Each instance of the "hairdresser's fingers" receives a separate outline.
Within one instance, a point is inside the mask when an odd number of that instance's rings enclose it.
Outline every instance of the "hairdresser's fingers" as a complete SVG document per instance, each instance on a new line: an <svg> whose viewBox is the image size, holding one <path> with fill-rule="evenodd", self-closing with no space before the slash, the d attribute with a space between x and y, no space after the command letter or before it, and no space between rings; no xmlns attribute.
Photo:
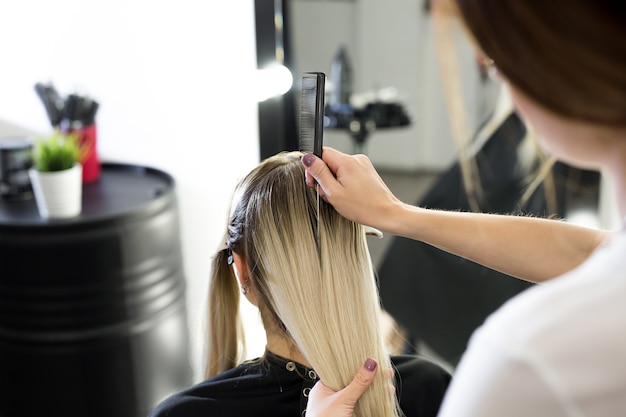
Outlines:
<svg viewBox="0 0 626 417"><path fill-rule="evenodd" d="M353 155L349 155L330 147L323 147L322 159L330 169L331 172L336 176L342 165L344 165L347 161L358 156Z"/></svg>
<svg viewBox="0 0 626 417"><path fill-rule="evenodd" d="M335 206L340 213L354 220L351 205L361 205L355 196L364 177L370 177L375 170L369 159L364 155L349 155L328 147L324 147L321 160L312 154L307 154L302 157L302 162L306 168L306 184L311 187L317 182L320 186L319 192L321 197Z"/></svg>
<svg viewBox="0 0 626 417"><path fill-rule="evenodd" d="M307 169L306 171L305 169L305 181L307 186L309 187L313 187L314 185L314 180L313 178Z"/></svg>
<svg viewBox="0 0 626 417"><path fill-rule="evenodd" d="M376 361L372 359L368 359L353 379L351 383L342 390L335 392L320 381L313 388L309 395L309 399L307 407L307 417L351 417L357 401L372 383L376 377L377 365Z"/></svg>
<svg viewBox="0 0 626 417"><path fill-rule="evenodd" d="M316 179L312 176L310 171L307 168L305 171L305 181L307 186L311 188L315 187L316 181ZM323 192L323 188L322 190L320 186L319 192L320 190L320 195L324 195ZM316 157L313 154L309 154L314 158ZM303 164L304 162L304 156L303 158Z"/></svg>
<svg viewBox="0 0 626 417"><path fill-rule="evenodd" d="M373 359L367 359L363 367L361 367L349 385L341 391L343 391L344 400L351 401L355 403L373 382L375 378L377 369L377 362Z"/></svg>
<svg viewBox="0 0 626 417"><path fill-rule="evenodd" d="M393 216L389 216L390 212L401 203L393 194L378 174L368 157L364 155L347 155L331 148L325 147L322 155L323 161L311 154L307 154L302 157L302 162L307 168L309 175L320 184L320 195L327 201L341 214L348 219L385 231L389 231L388 227L393 225Z"/></svg>
<svg viewBox="0 0 626 417"><path fill-rule="evenodd" d="M302 158L302 163L307 167L306 174L306 181L307 185L312 187L316 181L320 186L320 195L323 196L332 195L334 192L340 185L334 175L326 164L321 160L312 154L305 154Z"/></svg>

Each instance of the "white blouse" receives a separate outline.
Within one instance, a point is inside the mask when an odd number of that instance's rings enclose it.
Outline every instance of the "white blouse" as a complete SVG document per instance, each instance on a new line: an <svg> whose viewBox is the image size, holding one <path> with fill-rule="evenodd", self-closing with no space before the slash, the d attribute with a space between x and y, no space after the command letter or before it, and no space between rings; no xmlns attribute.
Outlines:
<svg viewBox="0 0 626 417"><path fill-rule="evenodd" d="M578 268L544 284L536 286L513 298L490 316L471 338L468 348L454 374L439 415L443 417L468 417L603 416L626 416L626 232L622 231L608 239Z"/></svg>

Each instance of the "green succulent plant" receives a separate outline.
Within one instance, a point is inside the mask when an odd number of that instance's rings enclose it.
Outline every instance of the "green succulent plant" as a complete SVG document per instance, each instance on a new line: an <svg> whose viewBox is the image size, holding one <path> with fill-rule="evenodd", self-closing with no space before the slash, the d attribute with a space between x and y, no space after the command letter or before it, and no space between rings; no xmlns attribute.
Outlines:
<svg viewBox="0 0 626 417"><path fill-rule="evenodd" d="M37 137L34 145L32 154L33 166L37 171L46 172L60 171L72 168L75 164L81 162L82 152L77 133L63 133L55 131L49 135Z"/></svg>

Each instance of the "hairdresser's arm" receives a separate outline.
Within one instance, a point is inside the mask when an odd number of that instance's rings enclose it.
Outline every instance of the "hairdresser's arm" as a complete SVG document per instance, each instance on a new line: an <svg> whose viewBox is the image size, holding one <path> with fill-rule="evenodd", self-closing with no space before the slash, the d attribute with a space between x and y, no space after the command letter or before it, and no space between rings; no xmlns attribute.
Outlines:
<svg viewBox="0 0 626 417"><path fill-rule="evenodd" d="M311 186L314 178L320 185L320 194L344 216L357 222L371 226L393 234L421 241L499 271L528 281L541 282L570 270L579 265L599 244L609 232L577 226L564 221L507 215L499 215L459 212L425 209L404 203L397 199L384 183L367 157L363 155L348 155L327 147L323 151L323 162L308 153L302 160L307 168L307 183Z"/></svg>

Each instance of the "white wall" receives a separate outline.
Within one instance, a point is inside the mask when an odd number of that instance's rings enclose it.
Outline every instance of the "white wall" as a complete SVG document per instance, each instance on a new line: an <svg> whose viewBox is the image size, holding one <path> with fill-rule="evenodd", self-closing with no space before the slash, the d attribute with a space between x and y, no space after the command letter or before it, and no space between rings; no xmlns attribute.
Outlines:
<svg viewBox="0 0 626 417"><path fill-rule="evenodd" d="M175 176L180 207L184 264L187 279L194 366L199 375L200 325L211 256L222 236L227 207L235 181L259 161L256 105L248 83L256 66L253 1L165 0L21 0L4 3L0 25L2 64L0 72L0 119L8 122L15 132L27 131L44 132L50 128L43 106L33 89L36 82L52 81L62 95L79 90L94 97L100 104L98 115L98 151L103 160L142 164L162 169Z"/></svg>

